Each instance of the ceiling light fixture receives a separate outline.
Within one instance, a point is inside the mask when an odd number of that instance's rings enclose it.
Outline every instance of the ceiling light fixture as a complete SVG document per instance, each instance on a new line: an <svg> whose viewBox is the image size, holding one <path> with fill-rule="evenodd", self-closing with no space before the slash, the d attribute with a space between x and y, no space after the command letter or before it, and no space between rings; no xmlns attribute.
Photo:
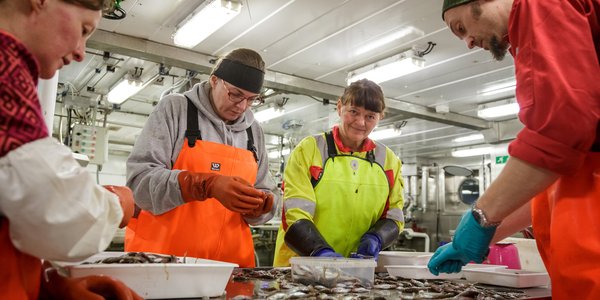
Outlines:
<svg viewBox="0 0 600 300"><path fill-rule="evenodd" d="M414 50L409 50L404 52L349 72L347 79L347 83L348 85L357 80L366 78L377 83L381 83L402 76L409 74L424 68L425 64L424 58L416 55Z"/></svg>
<svg viewBox="0 0 600 300"><path fill-rule="evenodd" d="M478 92L483 96L488 96L511 91L514 93L516 86L516 80L513 79L511 80L500 83L491 85L490 86L485 88Z"/></svg>
<svg viewBox="0 0 600 300"><path fill-rule="evenodd" d="M457 142L466 142L471 141L482 140L484 139L484 135L480 133L476 133L478 134L473 134L457 138L452 141Z"/></svg>
<svg viewBox="0 0 600 300"><path fill-rule="evenodd" d="M366 45L359 48L355 51L355 55L360 55L383 46L392 42L408 36L414 33L415 38L424 36L424 32L412 26L402 27L400 30L376 40Z"/></svg>
<svg viewBox="0 0 600 300"><path fill-rule="evenodd" d="M491 154L491 153L493 149L492 147L479 147L477 148L463 149L451 151L451 155L454 157L467 157Z"/></svg>
<svg viewBox="0 0 600 300"><path fill-rule="evenodd" d="M140 91L145 85L138 79L124 79L113 88L109 92L107 96L108 102L116 104L121 104L126 100Z"/></svg>
<svg viewBox="0 0 600 300"><path fill-rule="evenodd" d="M378 131L373 131L369 134L369 138L373 140L380 140L387 139L395 137L400 136L402 133L401 129L395 128L386 128L388 129L376 130Z"/></svg>
<svg viewBox="0 0 600 300"><path fill-rule="evenodd" d="M511 97L511 99L504 100L478 105L478 109L477 113L478 117L486 119L490 119L502 117L506 116L515 115L519 112L519 106L515 99Z"/></svg>
<svg viewBox="0 0 600 300"><path fill-rule="evenodd" d="M369 138L373 140L378 140L387 139L395 137L402 135L402 133L401 129L406 126L408 122L406 120L402 120L397 122L396 122L391 126L385 129L381 129L374 131L373 131L369 134Z"/></svg>
<svg viewBox="0 0 600 300"><path fill-rule="evenodd" d="M224 0L213 0L211 1L206 1L200 9L194 14L183 22L177 30L173 37L174 43L182 47L191 48L197 45L240 13L242 5L241 3Z"/></svg>
<svg viewBox="0 0 600 300"><path fill-rule="evenodd" d="M256 112L254 112L254 118L260 123L264 123L272 119L274 119L281 116L286 113L283 107L269 107L269 108Z"/></svg>
<svg viewBox="0 0 600 300"><path fill-rule="evenodd" d="M146 81L145 82L141 79L143 71L143 67L135 67L125 75L125 77L122 81L117 84L108 92L107 97L108 102L116 104L121 104L129 98L136 94L158 78L160 74L156 74Z"/></svg>

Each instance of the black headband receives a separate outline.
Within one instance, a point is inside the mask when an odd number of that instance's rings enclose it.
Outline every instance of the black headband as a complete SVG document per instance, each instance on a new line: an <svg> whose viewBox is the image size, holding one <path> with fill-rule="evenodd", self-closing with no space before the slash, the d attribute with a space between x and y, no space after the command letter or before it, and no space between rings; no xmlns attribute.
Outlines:
<svg viewBox="0 0 600 300"><path fill-rule="evenodd" d="M233 60L223 59L213 74L214 75L230 83L237 87L257 94L261 92L264 78L264 72L258 69Z"/></svg>

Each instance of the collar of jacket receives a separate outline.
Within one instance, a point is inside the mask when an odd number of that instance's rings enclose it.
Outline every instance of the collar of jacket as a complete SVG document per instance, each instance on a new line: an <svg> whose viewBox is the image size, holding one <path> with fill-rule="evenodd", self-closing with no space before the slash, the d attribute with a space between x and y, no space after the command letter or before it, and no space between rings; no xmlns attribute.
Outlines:
<svg viewBox="0 0 600 300"><path fill-rule="evenodd" d="M334 126L332 130L335 143L337 147L340 152L352 152L349 147L346 147L343 143L339 135L339 128L338 126ZM376 145L375 144L372 140L367 137L363 142L362 148L360 152L366 152L375 149Z"/></svg>

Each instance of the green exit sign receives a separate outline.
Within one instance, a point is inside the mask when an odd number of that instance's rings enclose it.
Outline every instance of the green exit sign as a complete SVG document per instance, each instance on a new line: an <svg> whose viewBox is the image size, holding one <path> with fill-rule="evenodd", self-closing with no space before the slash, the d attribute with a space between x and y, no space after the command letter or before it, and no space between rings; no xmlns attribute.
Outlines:
<svg viewBox="0 0 600 300"><path fill-rule="evenodd" d="M495 160L496 164L505 164L507 161L509 156L497 156Z"/></svg>

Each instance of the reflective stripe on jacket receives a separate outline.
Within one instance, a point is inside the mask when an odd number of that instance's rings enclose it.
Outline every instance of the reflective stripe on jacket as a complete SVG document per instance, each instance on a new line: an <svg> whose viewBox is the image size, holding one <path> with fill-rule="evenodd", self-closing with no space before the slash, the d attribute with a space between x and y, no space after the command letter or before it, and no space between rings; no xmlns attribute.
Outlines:
<svg viewBox="0 0 600 300"><path fill-rule="evenodd" d="M276 244L274 266L289 266L289 257L298 256L285 245L284 238L286 229L298 219L308 219L313 221L328 243L339 253L347 256L357 248L361 236L381 218L394 219L402 230L404 222L402 210L402 180L400 174L400 161L391 150L379 143L373 151L363 152L362 156L339 154L335 144L328 144L324 134L305 139L294 151L286 169L282 224L280 228ZM300 161L310 161L310 167L300 168ZM317 174L312 174L314 170L323 170ZM299 190L304 189L309 185L310 191Z"/></svg>

